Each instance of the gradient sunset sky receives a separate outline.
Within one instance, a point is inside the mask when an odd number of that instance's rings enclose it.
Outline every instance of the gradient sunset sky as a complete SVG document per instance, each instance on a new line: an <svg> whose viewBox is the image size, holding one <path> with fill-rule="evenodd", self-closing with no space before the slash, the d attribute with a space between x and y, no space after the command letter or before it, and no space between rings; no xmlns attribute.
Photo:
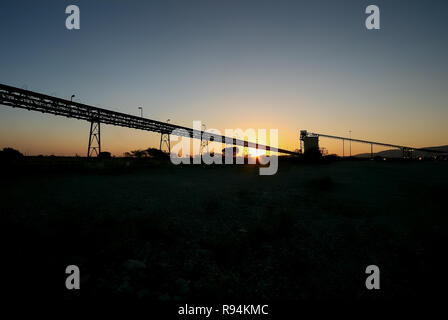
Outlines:
<svg viewBox="0 0 448 320"><path fill-rule="evenodd" d="M193 120L201 120L210 128L220 129L229 128L279 128L279 147L293 150L299 147L299 129L345 136L352 130L352 137L412 146L448 145L448 1L384 1L372 0L334 1L193 0L163 1L7 1L0 2L0 83L19 87L68 99L75 93L75 101L136 115L140 114L138 106L143 106L145 117L191 127ZM0 106L0 148L13 147L27 154L86 155L89 123L82 121ZM158 146L160 136L155 133L102 125L102 149L119 155L126 151ZM372 3L381 9L381 30L368 31L365 27L365 8ZM65 27L65 7L71 4L79 5L81 13L81 29L69 31ZM322 139L321 145L333 153L342 153L341 143ZM370 152L370 146L353 144L353 153Z"/></svg>

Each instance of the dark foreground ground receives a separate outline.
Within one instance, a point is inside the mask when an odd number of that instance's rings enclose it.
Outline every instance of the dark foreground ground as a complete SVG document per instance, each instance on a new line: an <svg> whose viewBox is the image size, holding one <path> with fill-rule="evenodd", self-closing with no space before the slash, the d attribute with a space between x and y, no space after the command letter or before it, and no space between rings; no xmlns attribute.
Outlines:
<svg viewBox="0 0 448 320"><path fill-rule="evenodd" d="M248 301L337 299L347 300L370 299L430 299L439 297L446 277L447 212L448 162L335 161L327 164L280 163L279 172L274 176L259 176L256 166L174 166L166 164L156 164L131 170L119 169L104 163L92 163L90 170L56 170L38 169L41 163L29 170L3 168L0 195L1 203L2 265L7 271L3 273L2 291L10 297L25 298L88 299L109 298L155 300L187 300L220 302L240 300ZM81 272L81 291L65 290L65 267L71 264L79 265ZM372 264L378 265L381 271L381 289L370 291L365 288L365 267Z"/></svg>

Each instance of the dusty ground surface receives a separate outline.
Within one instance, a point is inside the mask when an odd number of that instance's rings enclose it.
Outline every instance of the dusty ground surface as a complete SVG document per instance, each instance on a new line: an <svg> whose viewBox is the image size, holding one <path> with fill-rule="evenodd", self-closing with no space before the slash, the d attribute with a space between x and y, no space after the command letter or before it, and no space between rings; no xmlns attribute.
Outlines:
<svg viewBox="0 0 448 320"><path fill-rule="evenodd" d="M1 186L1 222L4 245L2 263L6 268L4 289L23 297L104 298L163 300L196 299L218 301L229 299L295 300L320 299L385 299L428 298L435 296L446 267L443 257L447 240L447 226L448 162L419 162L401 163L378 161L337 161L329 164L280 163L279 172L273 176L259 176L255 166L189 166L155 165L134 170L96 169L85 171L55 170L16 174L5 169ZM75 293L65 290L65 267L71 263L81 268L81 290ZM365 267L372 264L379 265L381 272L381 290L373 292L365 289Z"/></svg>

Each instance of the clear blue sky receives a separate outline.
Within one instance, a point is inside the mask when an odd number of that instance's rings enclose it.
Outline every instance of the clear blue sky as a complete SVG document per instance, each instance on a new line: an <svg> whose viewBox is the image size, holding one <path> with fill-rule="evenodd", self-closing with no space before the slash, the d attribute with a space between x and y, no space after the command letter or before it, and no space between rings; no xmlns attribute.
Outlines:
<svg viewBox="0 0 448 320"><path fill-rule="evenodd" d="M132 114L140 114L136 106L143 105L145 117L191 126L193 120L201 120L213 128L279 128L280 146L291 149L298 148L298 130L303 129L345 136L350 128L356 137L401 144L420 146L448 144L448 80L448 1L380 1L374 0L332 1L194 0L164 1L27 1L15 0L0 2L0 82L69 99L72 93L76 94L75 100ZM0 106L0 147L12 146L30 154L85 154L89 123ZM158 145L157 134L108 126L103 129L103 148L117 154L133 149ZM381 30L369 31L364 27L365 9L368 4L377 4L381 11ZM70 31L65 28L65 7L71 4L79 5L81 13L81 30ZM328 143L330 151L339 152L339 148Z"/></svg>

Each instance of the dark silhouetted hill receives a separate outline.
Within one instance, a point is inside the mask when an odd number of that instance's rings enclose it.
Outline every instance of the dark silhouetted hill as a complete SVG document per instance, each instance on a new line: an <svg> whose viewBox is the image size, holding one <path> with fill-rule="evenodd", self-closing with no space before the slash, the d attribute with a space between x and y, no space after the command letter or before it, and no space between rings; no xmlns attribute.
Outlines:
<svg viewBox="0 0 448 320"><path fill-rule="evenodd" d="M374 153L374 156L378 156L388 158L401 158L402 156L402 151L399 149L388 149L390 150L386 150ZM448 145L444 145L446 146L426 147L422 147L425 149L429 149L437 151L442 151L448 153ZM417 151L414 151L414 157L426 157L431 156L431 153L422 151L415 150ZM369 157L372 155L369 153L364 153L355 155L357 157Z"/></svg>

